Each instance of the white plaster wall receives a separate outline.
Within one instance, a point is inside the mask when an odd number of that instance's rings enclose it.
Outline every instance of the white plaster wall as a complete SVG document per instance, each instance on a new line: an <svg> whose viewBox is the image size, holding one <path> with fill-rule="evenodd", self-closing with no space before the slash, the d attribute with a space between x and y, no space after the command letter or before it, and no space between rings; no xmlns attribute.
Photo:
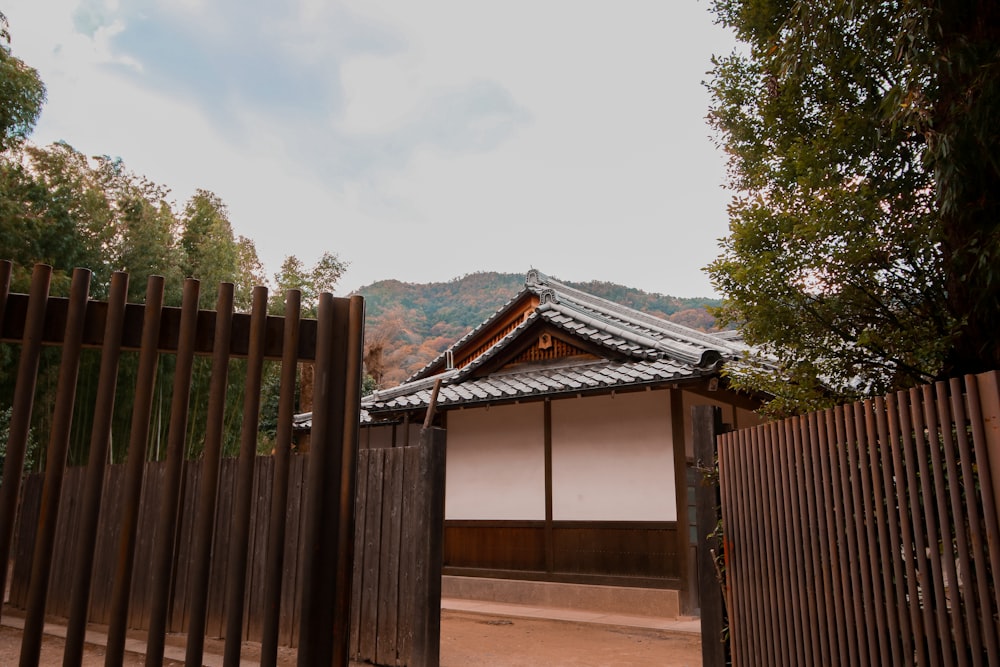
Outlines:
<svg viewBox="0 0 1000 667"><path fill-rule="evenodd" d="M510 405L450 411L447 422L446 519L515 520L545 520L544 440L544 405L538 402L521 405Z"/></svg>
<svg viewBox="0 0 1000 667"><path fill-rule="evenodd" d="M554 520L676 521L676 506L669 398L667 390L552 401L553 516Z"/></svg>

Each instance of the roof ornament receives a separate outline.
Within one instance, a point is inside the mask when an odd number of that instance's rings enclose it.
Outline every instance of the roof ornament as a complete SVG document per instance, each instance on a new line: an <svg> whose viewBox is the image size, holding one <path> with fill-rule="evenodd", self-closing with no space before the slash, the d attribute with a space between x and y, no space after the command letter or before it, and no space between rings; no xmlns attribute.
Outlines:
<svg viewBox="0 0 1000 667"><path fill-rule="evenodd" d="M539 294L539 305L554 304L558 304L559 300L555 291L550 288L545 288Z"/></svg>
<svg viewBox="0 0 1000 667"><path fill-rule="evenodd" d="M525 283L528 286L538 285L542 283L542 275L540 271L532 267L526 274Z"/></svg>

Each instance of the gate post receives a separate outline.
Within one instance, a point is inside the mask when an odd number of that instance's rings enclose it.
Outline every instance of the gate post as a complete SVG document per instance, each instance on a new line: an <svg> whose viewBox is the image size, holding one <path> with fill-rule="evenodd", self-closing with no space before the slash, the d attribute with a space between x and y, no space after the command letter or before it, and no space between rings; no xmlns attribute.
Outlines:
<svg viewBox="0 0 1000 667"><path fill-rule="evenodd" d="M722 432L721 409L715 406L702 405L692 407L693 443L696 469L702 473L695 489L697 538L697 588L699 592L703 665L707 667L722 667L725 663L725 646L723 642L724 616L723 594L721 585L717 578L714 555L720 551L721 543L717 535L712 535L719 520L719 483L716 467L716 437Z"/></svg>
<svg viewBox="0 0 1000 667"><path fill-rule="evenodd" d="M417 577L418 588L416 597L417 605L413 619L414 628L413 667L439 667L440 649L441 590L446 459L446 430L439 428L425 428L421 430L420 445L420 478L423 482L417 515L421 523L418 527L418 566L424 570Z"/></svg>

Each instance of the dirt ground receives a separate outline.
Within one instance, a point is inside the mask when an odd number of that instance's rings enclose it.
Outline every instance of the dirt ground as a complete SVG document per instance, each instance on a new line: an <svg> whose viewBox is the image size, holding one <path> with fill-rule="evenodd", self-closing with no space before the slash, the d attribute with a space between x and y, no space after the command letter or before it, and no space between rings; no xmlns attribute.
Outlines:
<svg viewBox="0 0 1000 667"><path fill-rule="evenodd" d="M642 629L539 619L510 618L444 610L442 614L441 667L542 667L557 666L580 667L701 667L700 640L697 636ZM17 665L19 656L21 636L20 630L0 625L0 666ZM41 665L61 665L63 642L61 638L45 635L40 661ZM98 667L104 665L104 647L89 643L85 648L84 667ZM294 650L283 649L279 658L280 667L291 667L297 663ZM258 646L247 642L243 651L243 660L254 661L258 656ZM141 667L145 662L141 655L127 653L124 664L128 667ZM221 640L206 640L206 651L221 656L223 651ZM183 646L184 637L174 635L167 638L167 645ZM164 665L180 665L184 663L167 659Z"/></svg>

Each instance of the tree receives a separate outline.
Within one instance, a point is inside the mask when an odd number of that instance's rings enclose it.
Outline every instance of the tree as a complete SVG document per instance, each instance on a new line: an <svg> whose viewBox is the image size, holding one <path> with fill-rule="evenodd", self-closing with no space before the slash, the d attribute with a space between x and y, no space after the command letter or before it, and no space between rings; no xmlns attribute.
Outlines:
<svg viewBox="0 0 1000 667"><path fill-rule="evenodd" d="M342 260L334 253L326 251L311 268L307 268L300 259L293 255L286 257L278 273L274 274L275 290L271 300L271 308L277 315L283 312L284 295L287 290L294 289L301 290L301 306L304 314L315 316L319 295L324 292L332 292L340 278L348 267L348 263Z"/></svg>
<svg viewBox="0 0 1000 667"><path fill-rule="evenodd" d="M30 67L11 53L10 43L11 39L6 16L0 11L0 150L5 150L20 143L30 134L39 116L46 97L45 87L36 70Z"/></svg>
<svg viewBox="0 0 1000 667"><path fill-rule="evenodd" d="M725 300L716 313L723 326L732 323L778 367L778 374L743 366L730 369L737 385L767 391L778 397L771 407L775 413L798 411L902 388L936 378L1000 367L1000 272L994 271L1000 252L1000 86L1000 6L993 2L949 3L942 0L868 3L848 0L714 0L713 9L722 24L733 29L747 50L716 59L709 88L714 100L708 117L729 157L730 234L722 240L722 254L707 270Z"/></svg>

